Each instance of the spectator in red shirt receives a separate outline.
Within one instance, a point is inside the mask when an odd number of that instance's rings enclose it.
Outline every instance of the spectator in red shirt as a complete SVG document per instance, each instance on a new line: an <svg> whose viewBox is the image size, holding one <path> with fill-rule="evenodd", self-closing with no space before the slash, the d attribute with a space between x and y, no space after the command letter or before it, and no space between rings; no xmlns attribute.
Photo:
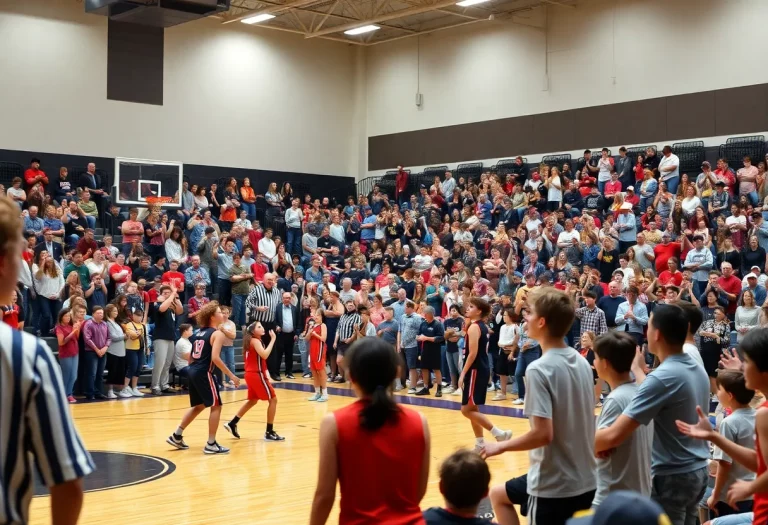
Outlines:
<svg viewBox="0 0 768 525"><path fill-rule="evenodd" d="M196 317L200 309L211 300L205 297L206 289L206 284L201 282L196 285L194 289L196 294L188 300L188 319L191 324L196 325Z"/></svg>
<svg viewBox="0 0 768 525"><path fill-rule="evenodd" d="M733 320L738 304L738 298L742 291L742 281L734 273L733 267L731 263L726 261L721 264L722 275L718 279L718 284L721 290L728 300L728 304L726 311L729 318Z"/></svg>
<svg viewBox="0 0 768 525"><path fill-rule="evenodd" d="M626 191L626 193L624 197L624 201L631 203L634 209L638 207L640 200L639 196L635 194L634 188L633 186L629 186Z"/></svg>
<svg viewBox="0 0 768 525"><path fill-rule="evenodd" d="M90 228L85 230L85 234L83 238L79 240L76 246L77 251L81 253L84 259L90 258L95 252L99 250L98 244L94 239L94 230Z"/></svg>
<svg viewBox="0 0 768 525"><path fill-rule="evenodd" d="M662 242L654 247L655 260L657 273L661 273L666 270L668 266L668 262L671 257L680 258L682 249L681 243L677 242L672 243L670 234L666 230L662 234Z"/></svg>
<svg viewBox="0 0 768 525"><path fill-rule="evenodd" d="M262 261L263 257L260 253L256 253L255 258L256 262L251 265L250 270L253 275L254 282L258 283L263 282L265 273L269 273L269 269L267 265Z"/></svg>
<svg viewBox="0 0 768 525"><path fill-rule="evenodd" d="M736 183L736 179L735 174L731 168L729 167L726 159L722 158L717 160L717 168L714 173L718 181L722 181L725 183L727 191L733 196Z"/></svg>
<svg viewBox="0 0 768 525"><path fill-rule="evenodd" d="M39 169L40 165L40 160L36 158L31 159L30 167L25 171L24 178L28 190L32 188L36 183L40 182L47 187L49 181L45 173Z"/></svg>
<svg viewBox="0 0 768 525"><path fill-rule="evenodd" d="M24 310L18 303L18 296L15 290L12 293L12 304L0 306L2 313L2 321L13 329L23 330L24 322Z"/></svg>
<svg viewBox="0 0 768 525"><path fill-rule="evenodd" d="M116 261L109 268L110 278L115 285L117 293L122 293L123 286L127 285L131 278L132 274L131 268L125 264L125 256L120 252L116 257Z"/></svg>
<svg viewBox="0 0 768 525"><path fill-rule="evenodd" d="M165 272L162 277L162 283L172 285L178 290L185 290L185 279L184 274L178 271L179 267L179 262L174 260L169 263L169 271Z"/></svg>
<svg viewBox="0 0 768 525"><path fill-rule="evenodd" d="M396 178L395 185L396 193L395 197L397 202L400 203L404 201L404 193L407 187L408 183L409 176L408 172L404 170L402 166L397 166L398 172Z"/></svg>
<svg viewBox="0 0 768 525"><path fill-rule="evenodd" d="M622 187L620 182L618 179L618 174L614 169L611 173L611 180L605 183L605 191L604 195L607 200L613 199L616 193L621 193Z"/></svg>
<svg viewBox="0 0 768 525"><path fill-rule="evenodd" d="M678 268L679 260L675 257L669 257L667 261L668 269L659 274L658 281L661 286L667 286L669 283L679 287L681 284L683 277L683 273Z"/></svg>

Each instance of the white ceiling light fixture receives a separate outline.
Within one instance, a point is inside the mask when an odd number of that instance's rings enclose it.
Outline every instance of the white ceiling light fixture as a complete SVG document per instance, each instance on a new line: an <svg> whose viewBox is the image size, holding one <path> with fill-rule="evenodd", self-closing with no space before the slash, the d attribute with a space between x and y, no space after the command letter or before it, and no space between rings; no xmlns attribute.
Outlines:
<svg viewBox="0 0 768 525"><path fill-rule="evenodd" d="M275 15L265 13L256 15L251 17L245 18L241 20L242 23L252 25L250 24L255 24L259 23L275 18Z"/></svg>
<svg viewBox="0 0 768 525"><path fill-rule="evenodd" d="M467 7L486 2L490 0L464 0L458 3L455 5L463 7Z"/></svg>
<svg viewBox="0 0 768 525"><path fill-rule="evenodd" d="M358 35L371 32L380 29L380 27L375 25L367 25L360 27L356 28L345 31L344 34L353 36L354 35Z"/></svg>

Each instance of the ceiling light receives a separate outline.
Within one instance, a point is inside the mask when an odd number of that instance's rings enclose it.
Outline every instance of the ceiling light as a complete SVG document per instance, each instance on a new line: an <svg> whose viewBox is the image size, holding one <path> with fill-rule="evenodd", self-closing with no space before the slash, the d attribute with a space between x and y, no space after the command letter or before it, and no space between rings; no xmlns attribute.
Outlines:
<svg viewBox="0 0 768 525"><path fill-rule="evenodd" d="M375 25L368 25L345 31L344 34L349 35L357 35L366 33L374 31L380 29L380 27Z"/></svg>
<svg viewBox="0 0 768 525"><path fill-rule="evenodd" d="M455 5L463 7L467 7L482 3L489 1L490 0L464 0L458 3Z"/></svg>
<svg viewBox="0 0 768 525"><path fill-rule="evenodd" d="M255 24L269 20L275 18L275 15L264 13L265 14L260 14L247 18L241 20L242 23L249 24Z"/></svg>

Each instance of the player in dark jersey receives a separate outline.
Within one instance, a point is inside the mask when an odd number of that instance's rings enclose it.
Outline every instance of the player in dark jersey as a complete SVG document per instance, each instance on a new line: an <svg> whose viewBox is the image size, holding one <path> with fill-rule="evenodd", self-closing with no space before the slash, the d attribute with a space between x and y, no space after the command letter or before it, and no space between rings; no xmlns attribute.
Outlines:
<svg viewBox="0 0 768 525"><path fill-rule="evenodd" d="M204 449L204 454L225 454L229 452L228 448L220 446L216 441L216 434L219 424L222 404L220 394L212 373L213 369L217 367L234 382L235 386L239 386L240 380L222 361L220 355L222 344L226 337L224 333L216 329L224 320L219 305L216 301L212 301L198 311L197 320L199 328L190 339L192 346L189 369L189 391L191 408L185 413L177 430L167 438L167 443L179 449L189 449L182 436L184 430L206 407L210 407L209 424L209 437Z"/></svg>
<svg viewBox="0 0 768 525"><path fill-rule="evenodd" d="M270 382L268 375L267 360L271 353L276 340L275 330L269 330L270 341L265 349L261 341L265 331L263 325L258 321L248 326L243 341L243 349L245 368L245 378L248 389L248 399L241 407L234 418L222 426L236 438L241 439L236 426L239 421L260 400L267 400L268 404L265 440L270 441L282 441L286 438L280 436L275 432L273 427L276 411L277 399L275 391Z"/></svg>
<svg viewBox="0 0 768 525"><path fill-rule="evenodd" d="M490 420L483 414L479 412L479 406L485 404L487 388L490 377L490 368L488 358L488 329L484 321L491 311L489 303L483 299L472 297L466 307L465 316L469 324L466 332L465 343L463 351L464 365L458 382L462 389L462 414L471 421L472 428L476 438L475 448L481 451L484 444L483 429L489 430L498 442L511 439L512 432L502 430L492 424Z"/></svg>

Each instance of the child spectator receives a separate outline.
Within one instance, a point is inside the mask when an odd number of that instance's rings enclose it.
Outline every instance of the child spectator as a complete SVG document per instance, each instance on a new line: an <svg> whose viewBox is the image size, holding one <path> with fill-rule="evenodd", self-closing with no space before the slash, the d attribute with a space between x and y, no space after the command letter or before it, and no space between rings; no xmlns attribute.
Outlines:
<svg viewBox="0 0 768 525"><path fill-rule="evenodd" d="M193 328L191 324L184 323L179 326L180 337L175 344L175 351L173 365L179 377L188 377L188 371L187 369L192 348L192 345L189 339L193 333Z"/></svg>
<svg viewBox="0 0 768 525"><path fill-rule="evenodd" d="M486 463L477 453L464 449L455 452L443 461L439 471L440 479L439 488L445 502L445 508L434 507L424 511L423 515L427 525L491 525L491 520L476 517L479 504L483 498L487 497L491 475Z"/></svg>
<svg viewBox="0 0 768 525"><path fill-rule="evenodd" d="M644 363L642 355L636 351L636 341L627 333L612 331L598 337L594 342L594 369L599 377L606 381L611 388L611 392L605 400L597 425L598 429L609 427L628 407L645 375L640 366L633 366L638 359L641 367ZM645 496L651 496L651 476L650 472L653 431L652 426L646 426L637 429L631 438L622 444L609 456L597 460L597 489L592 506L597 507L604 501L608 493L618 490L634 490ZM630 369L635 375L635 381L631 378Z"/></svg>

